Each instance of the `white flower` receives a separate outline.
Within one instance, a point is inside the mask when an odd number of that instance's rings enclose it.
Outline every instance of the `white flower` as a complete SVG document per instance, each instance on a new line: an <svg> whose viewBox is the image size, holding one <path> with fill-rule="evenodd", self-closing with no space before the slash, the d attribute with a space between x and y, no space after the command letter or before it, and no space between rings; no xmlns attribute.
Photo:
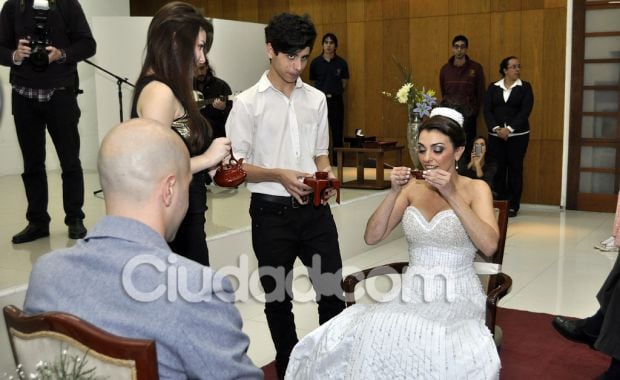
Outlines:
<svg viewBox="0 0 620 380"><path fill-rule="evenodd" d="M398 102L402 104L406 104L408 101L409 93L414 84L410 83L405 83L398 91L396 95Z"/></svg>

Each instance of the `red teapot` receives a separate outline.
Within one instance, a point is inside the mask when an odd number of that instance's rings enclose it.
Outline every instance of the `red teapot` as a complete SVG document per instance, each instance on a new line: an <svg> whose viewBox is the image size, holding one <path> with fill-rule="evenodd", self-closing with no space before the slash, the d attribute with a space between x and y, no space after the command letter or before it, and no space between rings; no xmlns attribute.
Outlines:
<svg viewBox="0 0 620 380"><path fill-rule="evenodd" d="M303 183L313 188L313 204L316 208L320 205L322 200L325 199L326 193L329 188L335 188L337 192L336 202L340 204L340 181L337 179L328 179L328 172L316 172L314 176L305 177Z"/></svg>
<svg viewBox="0 0 620 380"><path fill-rule="evenodd" d="M228 164L220 163L213 178L214 182L219 186L224 187L237 187L245 181L247 174L242 168L243 158L237 161L231 151L231 157Z"/></svg>

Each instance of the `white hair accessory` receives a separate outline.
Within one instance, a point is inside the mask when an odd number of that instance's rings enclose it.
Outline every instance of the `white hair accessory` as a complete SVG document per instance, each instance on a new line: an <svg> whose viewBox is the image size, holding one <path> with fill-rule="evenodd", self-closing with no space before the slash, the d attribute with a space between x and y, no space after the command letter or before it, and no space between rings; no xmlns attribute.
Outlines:
<svg viewBox="0 0 620 380"><path fill-rule="evenodd" d="M437 116L443 116L451 119L458 123L461 128L463 127L464 118L461 113L452 108L446 107L436 107L431 110L430 117Z"/></svg>

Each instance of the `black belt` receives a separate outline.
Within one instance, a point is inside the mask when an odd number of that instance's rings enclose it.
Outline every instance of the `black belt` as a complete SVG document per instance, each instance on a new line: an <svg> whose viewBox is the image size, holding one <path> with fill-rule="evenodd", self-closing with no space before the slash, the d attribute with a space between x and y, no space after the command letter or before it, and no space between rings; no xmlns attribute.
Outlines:
<svg viewBox="0 0 620 380"><path fill-rule="evenodd" d="M289 197L283 196L276 196L267 194L259 193L252 193L251 197L252 201L258 201L274 203L295 208L306 206L306 204L300 204L294 197L290 196Z"/></svg>

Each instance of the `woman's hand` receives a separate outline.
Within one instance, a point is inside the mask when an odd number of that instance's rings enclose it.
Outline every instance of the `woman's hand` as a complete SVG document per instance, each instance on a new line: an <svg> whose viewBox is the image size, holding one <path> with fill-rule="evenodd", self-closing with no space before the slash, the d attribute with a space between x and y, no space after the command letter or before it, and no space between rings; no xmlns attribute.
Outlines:
<svg viewBox="0 0 620 380"><path fill-rule="evenodd" d="M209 168L216 166L221 162L225 160L226 157L230 155L231 147L231 142L228 138L224 137L220 137L213 140L206 152L202 154L209 159L210 163Z"/></svg>
<svg viewBox="0 0 620 380"><path fill-rule="evenodd" d="M455 190L455 186L453 177L451 173L447 171L437 168L438 169L426 170L423 172L424 180L433 187L437 189L442 196L446 197L451 195Z"/></svg>
<svg viewBox="0 0 620 380"><path fill-rule="evenodd" d="M391 172L390 176L391 186L391 190L396 192L400 192L408 183L411 177L411 169L407 167L394 167Z"/></svg>

